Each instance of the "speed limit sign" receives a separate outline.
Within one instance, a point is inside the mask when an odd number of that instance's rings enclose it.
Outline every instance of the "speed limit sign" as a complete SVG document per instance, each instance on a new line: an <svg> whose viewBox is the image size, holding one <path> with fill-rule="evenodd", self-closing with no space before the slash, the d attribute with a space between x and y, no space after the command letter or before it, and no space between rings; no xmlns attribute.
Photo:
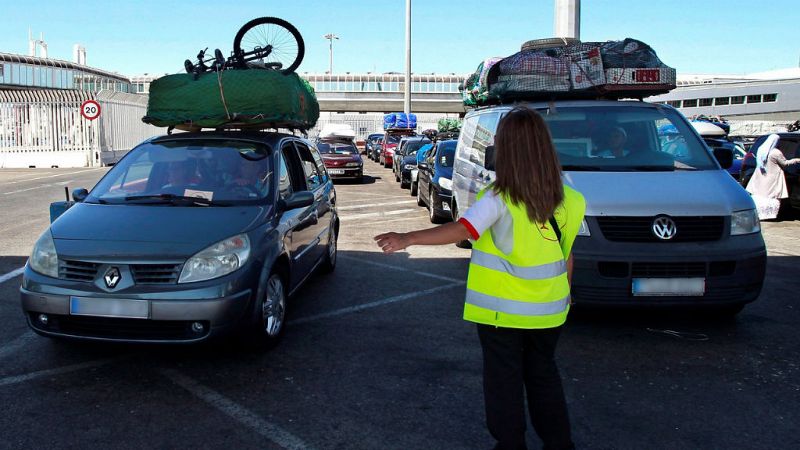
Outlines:
<svg viewBox="0 0 800 450"><path fill-rule="evenodd" d="M99 103L94 100L87 100L82 103L81 108L81 112L82 116L88 120L94 120L98 118L100 114L101 110Z"/></svg>

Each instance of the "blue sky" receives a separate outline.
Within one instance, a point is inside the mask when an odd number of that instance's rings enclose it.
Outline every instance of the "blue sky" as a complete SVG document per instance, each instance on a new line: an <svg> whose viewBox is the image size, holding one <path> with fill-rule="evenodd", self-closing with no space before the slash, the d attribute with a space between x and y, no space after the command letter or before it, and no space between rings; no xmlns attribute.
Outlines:
<svg viewBox="0 0 800 450"><path fill-rule="evenodd" d="M405 0L357 1L353 0L313 1L296 0L180 1L160 0L69 1L41 0L33 3L4 1L0 17L0 51L27 54L27 35L29 26L36 36L43 31L52 57L71 60L74 42L86 46L88 65L129 75L145 73L174 73L182 70L182 62L205 46L230 52L234 35L241 25L253 18L270 15L290 20L302 33L306 43L306 56L298 71L325 72L328 65L328 42L321 36L332 31L342 39L334 43L334 72L404 71ZM748 1L744 0L706 1L676 0L583 0L581 36L584 41L633 37L651 44L664 62L677 68L680 73L721 73L742 74L797 66L800 55L800 11L795 0ZM552 36L554 0L413 0L413 72L464 73L471 72L484 57L512 55L525 40Z"/></svg>

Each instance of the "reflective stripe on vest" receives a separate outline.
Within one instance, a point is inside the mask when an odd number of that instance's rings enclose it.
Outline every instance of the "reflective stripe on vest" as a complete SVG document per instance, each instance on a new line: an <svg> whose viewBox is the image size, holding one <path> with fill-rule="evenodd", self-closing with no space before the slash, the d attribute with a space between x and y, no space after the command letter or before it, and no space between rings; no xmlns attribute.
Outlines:
<svg viewBox="0 0 800 450"><path fill-rule="evenodd" d="M490 269L506 273L515 277L527 280L541 280L556 277L567 272L566 262L562 260L551 263L533 266L517 266L498 256L475 249L473 249L472 254L471 263Z"/></svg>
<svg viewBox="0 0 800 450"><path fill-rule="evenodd" d="M523 316L543 316L557 314L564 312L571 301L569 296L553 302L539 303L511 300L485 294L472 290L468 289L466 295L466 303L472 305L482 308L498 312Z"/></svg>

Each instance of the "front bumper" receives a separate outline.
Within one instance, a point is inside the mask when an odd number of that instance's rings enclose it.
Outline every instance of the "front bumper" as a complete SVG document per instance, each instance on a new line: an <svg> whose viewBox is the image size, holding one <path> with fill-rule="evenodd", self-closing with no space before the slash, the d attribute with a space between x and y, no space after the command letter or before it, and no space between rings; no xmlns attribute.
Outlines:
<svg viewBox="0 0 800 450"><path fill-rule="evenodd" d="M331 178L339 179L342 178L361 178L363 175L363 166L361 167L336 167L326 168L327 171Z"/></svg>
<svg viewBox="0 0 800 450"><path fill-rule="evenodd" d="M222 278L215 284L207 283L201 286L179 289L173 286L160 291L151 288L146 292L138 291L134 294L111 294L81 288L80 283L49 279L27 269L20 289L21 305L30 326L34 331L42 335L88 340L139 343L190 343L203 341L215 336L231 332L242 325L243 321L251 317L252 305L252 291L248 288L230 289L240 283ZM103 317L70 314L70 301L72 297L101 301L105 299L147 301L149 318ZM42 323L39 319L40 313L48 316L47 324ZM201 332L191 327L196 322L203 325Z"/></svg>
<svg viewBox="0 0 800 450"><path fill-rule="evenodd" d="M444 189L437 186L434 188L432 201L434 210L438 216L447 218L448 216L452 221L452 192Z"/></svg>
<svg viewBox="0 0 800 450"><path fill-rule="evenodd" d="M663 243L648 243L610 242L592 228L592 237L577 237L573 250L574 261L572 287L572 300L577 305L586 304L616 306L672 306L739 305L755 301L762 289L766 266L766 251L761 233L742 236L724 236L721 240L712 242ZM703 295L633 295L633 279L662 278L670 279L701 278L706 281Z"/></svg>

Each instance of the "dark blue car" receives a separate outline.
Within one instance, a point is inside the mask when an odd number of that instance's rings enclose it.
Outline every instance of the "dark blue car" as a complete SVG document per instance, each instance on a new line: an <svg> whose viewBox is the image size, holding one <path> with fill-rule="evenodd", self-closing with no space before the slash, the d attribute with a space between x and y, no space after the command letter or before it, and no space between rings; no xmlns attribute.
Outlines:
<svg viewBox="0 0 800 450"><path fill-rule="evenodd" d="M307 141L292 135L276 133L207 132L174 134L148 140L133 149L88 192L81 188L72 194L77 203L57 218L39 239L26 266L20 291L23 311L32 330L44 336L107 341L175 343L198 342L223 333L236 332L258 347L269 348L283 335L287 298L319 268L332 272L336 263L339 220L335 208L335 192L318 151Z"/></svg>
<svg viewBox="0 0 800 450"><path fill-rule="evenodd" d="M429 151L425 160L418 165L418 175L417 202L419 206L427 206L431 223L441 223L453 220L452 212L452 185L453 167L457 140L436 141L435 147Z"/></svg>

